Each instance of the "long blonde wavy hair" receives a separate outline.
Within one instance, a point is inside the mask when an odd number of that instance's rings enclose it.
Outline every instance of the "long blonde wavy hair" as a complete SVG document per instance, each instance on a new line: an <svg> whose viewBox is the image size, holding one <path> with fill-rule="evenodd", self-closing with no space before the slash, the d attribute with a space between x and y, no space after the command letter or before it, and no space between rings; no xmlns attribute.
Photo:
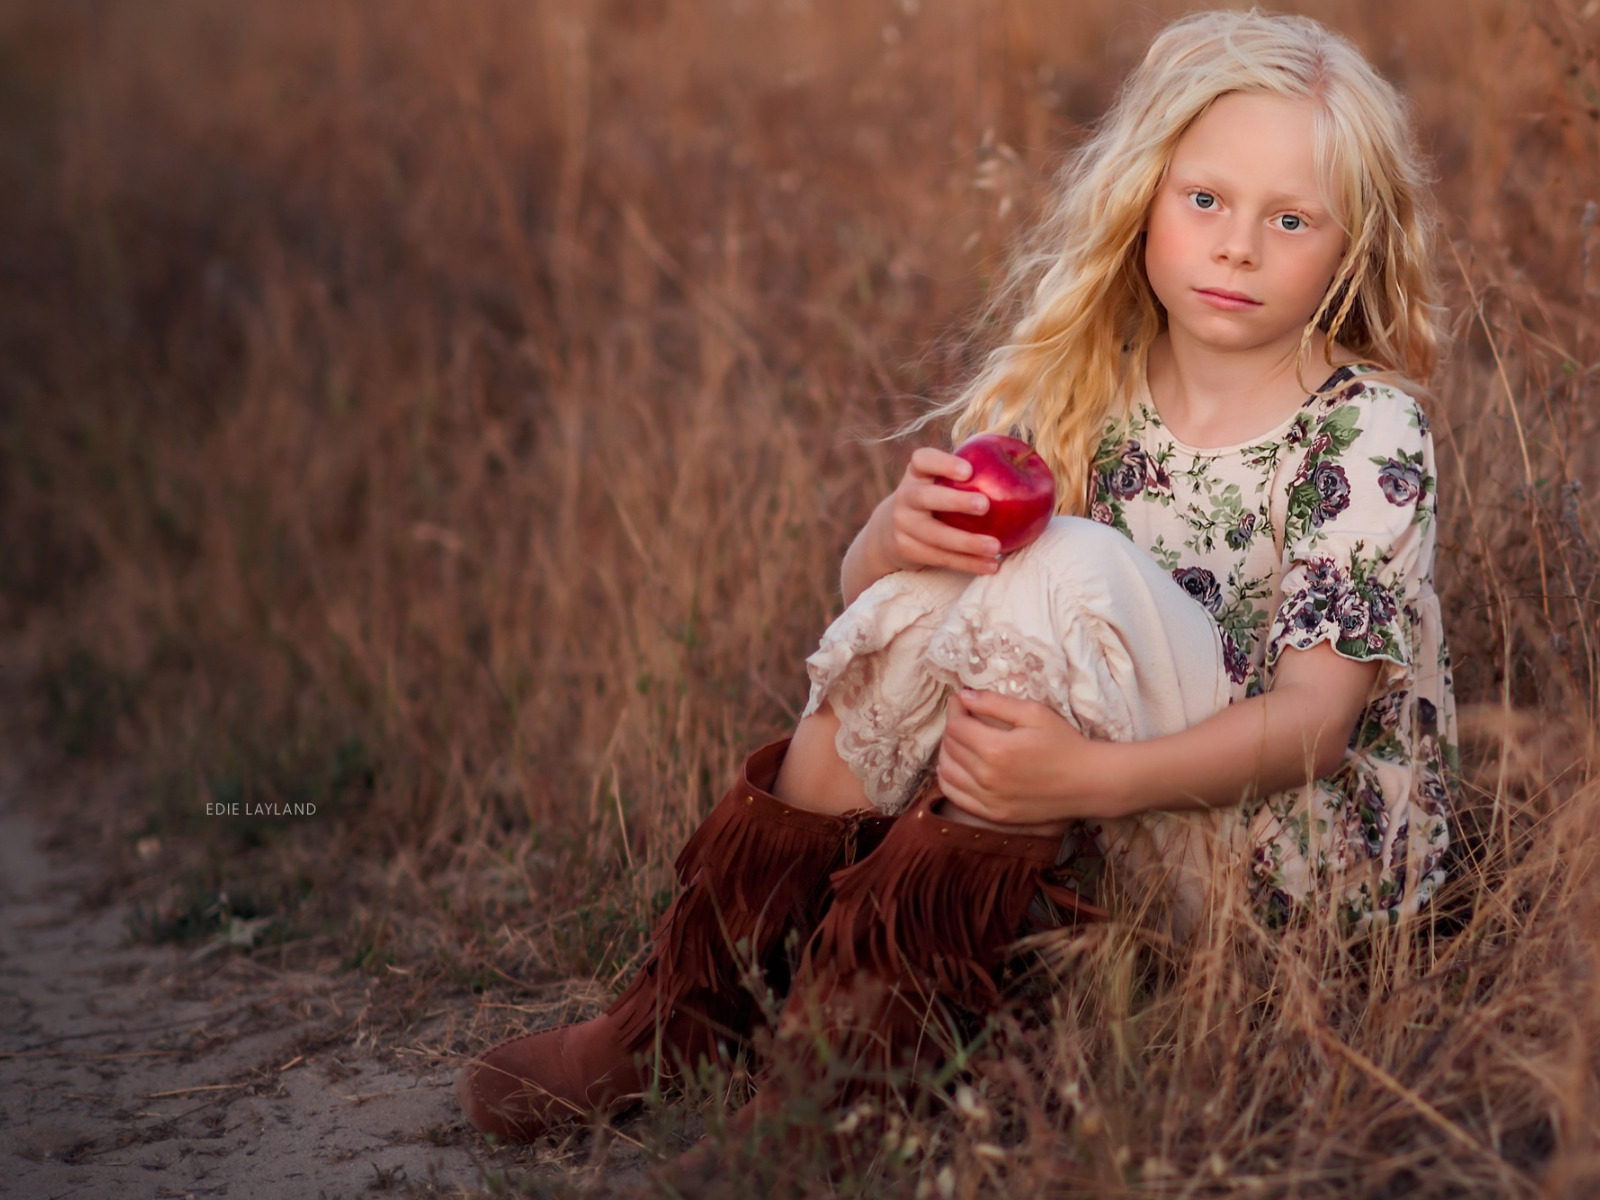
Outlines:
<svg viewBox="0 0 1600 1200"><path fill-rule="evenodd" d="M1427 205L1427 179L1413 145L1406 104L1349 41L1308 18L1215 10L1180 19L1160 33L1094 134L1067 162L1051 213L1017 261L998 302L1031 293L1011 334L962 393L925 419L951 418L955 441L979 432L1008 431L1029 439L1057 473L1060 512L1080 515L1087 506L1095 449L1116 406L1142 377L1151 344L1165 327L1165 314L1150 287L1142 261L1145 217L1181 136L1218 97L1239 91L1313 101L1317 158L1346 221L1347 249L1325 296L1302 336L1299 368L1304 379L1317 328L1354 354L1421 389L1435 367L1443 320L1432 270L1433 218Z"/></svg>

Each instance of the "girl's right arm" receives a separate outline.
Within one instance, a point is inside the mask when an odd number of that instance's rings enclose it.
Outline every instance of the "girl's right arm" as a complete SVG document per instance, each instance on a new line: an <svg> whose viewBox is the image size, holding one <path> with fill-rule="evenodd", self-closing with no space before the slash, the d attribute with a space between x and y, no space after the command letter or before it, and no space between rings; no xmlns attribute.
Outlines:
<svg viewBox="0 0 1600 1200"><path fill-rule="evenodd" d="M935 518L935 512L986 513L989 502L983 495L940 485L938 478L966 480L973 469L965 459L927 446L915 450L896 489L880 503L847 551L841 569L841 592L847 606L878 579L897 570L928 566L943 567L976 575L991 574L999 568L999 542L995 537L961 531Z"/></svg>

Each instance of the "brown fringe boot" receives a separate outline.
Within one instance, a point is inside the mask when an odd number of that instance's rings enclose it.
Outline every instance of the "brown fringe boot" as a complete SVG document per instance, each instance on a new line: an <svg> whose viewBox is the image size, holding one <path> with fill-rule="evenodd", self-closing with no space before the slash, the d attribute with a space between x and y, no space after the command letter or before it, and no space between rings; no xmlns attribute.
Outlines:
<svg viewBox="0 0 1600 1200"><path fill-rule="evenodd" d="M759 1016L759 1000L745 978L751 968L782 986L788 981L784 945L792 929L804 940L814 928L827 897L830 872L876 846L893 819L867 813L833 816L792 808L769 793L788 744L786 739L751 754L740 777L686 844L674 865L683 890L656 927L653 952L631 984L606 1012L588 1022L527 1034L502 1042L468 1064L457 1079L457 1094L467 1119L482 1132L505 1140L528 1141L555 1125L595 1111L610 1112L639 1094L658 1069L665 1074L724 1056L724 1041L743 1041Z"/></svg>
<svg viewBox="0 0 1600 1200"><path fill-rule="evenodd" d="M778 1026L771 1064L762 1076L759 1093L735 1120L733 1131L747 1138L757 1130L797 1151L811 1137L794 1119L831 1113L822 1123L827 1158L847 1153L833 1121L859 1100L883 1097L926 1079L960 1040L963 1025L995 1012L1001 1000L997 977L1037 895L1046 899L1063 924L1106 918L1106 912L1057 880L1053 870L1062 839L977 828L936 816L937 794L925 794L896 822L873 855L833 874L834 899L807 950ZM699 1185L718 1170L708 1145L680 1158L676 1174Z"/></svg>

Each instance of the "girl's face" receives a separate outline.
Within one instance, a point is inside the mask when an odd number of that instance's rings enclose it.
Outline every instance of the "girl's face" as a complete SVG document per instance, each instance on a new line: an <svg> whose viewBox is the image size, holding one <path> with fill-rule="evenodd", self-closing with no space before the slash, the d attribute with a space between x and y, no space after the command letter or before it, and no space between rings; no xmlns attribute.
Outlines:
<svg viewBox="0 0 1600 1200"><path fill-rule="evenodd" d="M1183 134L1150 208L1146 225L1145 266L1152 289L1168 314L1168 332L1175 345L1221 351L1280 349L1291 355L1326 292L1347 245L1339 213L1328 205L1314 152L1313 109L1310 102L1262 94L1231 93L1218 98Z"/></svg>

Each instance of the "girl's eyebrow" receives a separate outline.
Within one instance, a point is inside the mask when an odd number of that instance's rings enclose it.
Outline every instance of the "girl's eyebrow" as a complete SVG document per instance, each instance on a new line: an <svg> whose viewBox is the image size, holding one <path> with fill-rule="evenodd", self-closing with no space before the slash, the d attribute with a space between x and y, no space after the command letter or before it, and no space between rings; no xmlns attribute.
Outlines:
<svg viewBox="0 0 1600 1200"><path fill-rule="evenodd" d="M1227 192L1231 190L1227 180L1217 178L1221 173L1202 167L1197 169L1192 168L1182 173L1169 170L1167 180L1173 186L1181 188L1195 188ZM1324 215L1332 211L1327 203L1319 197L1286 191L1269 193L1263 198L1268 207L1290 207Z"/></svg>

